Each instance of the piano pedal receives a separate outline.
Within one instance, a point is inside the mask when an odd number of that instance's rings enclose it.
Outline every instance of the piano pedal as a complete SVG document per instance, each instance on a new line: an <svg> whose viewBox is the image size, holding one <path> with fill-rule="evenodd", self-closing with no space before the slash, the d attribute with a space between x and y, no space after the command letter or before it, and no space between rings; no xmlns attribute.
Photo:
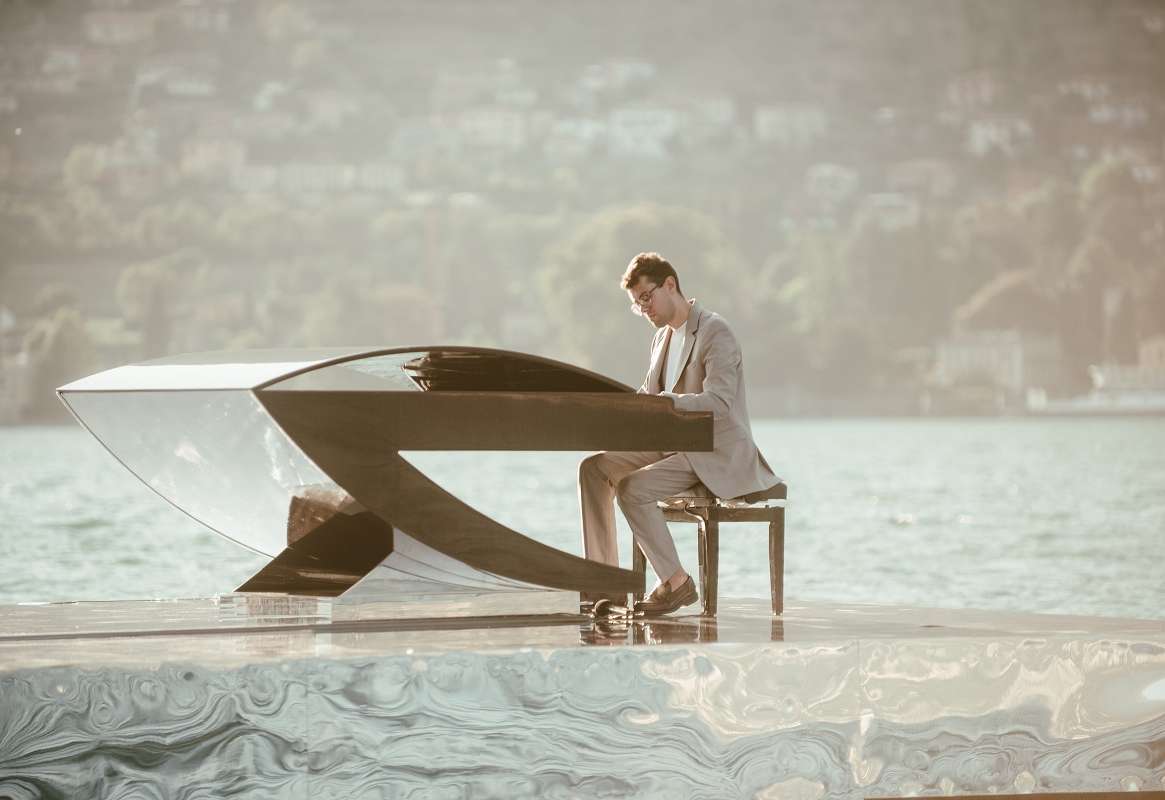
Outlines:
<svg viewBox="0 0 1165 800"><path fill-rule="evenodd" d="M595 602L592 606L590 612L590 617L598 619L627 618L632 618L632 609L625 605L618 604L606 597Z"/></svg>

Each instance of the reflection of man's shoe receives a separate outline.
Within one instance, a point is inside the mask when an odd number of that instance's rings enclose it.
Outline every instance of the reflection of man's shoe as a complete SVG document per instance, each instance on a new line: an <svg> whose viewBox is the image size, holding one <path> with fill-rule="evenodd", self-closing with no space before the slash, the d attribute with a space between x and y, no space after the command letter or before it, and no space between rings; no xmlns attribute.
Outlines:
<svg viewBox="0 0 1165 800"><path fill-rule="evenodd" d="M691 618L661 620L657 618L646 618L639 621L637 625L640 629L636 643L653 645L666 644L694 643L701 641L700 634L700 624L692 622Z"/></svg>
<svg viewBox="0 0 1165 800"><path fill-rule="evenodd" d="M580 640L583 644L592 645L627 645L631 628L630 617L612 617L610 618L597 618L580 626Z"/></svg>
<svg viewBox="0 0 1165 800"><path fill-rule="evenodd" d="M698 600L698 594L693 578L689 575L685 582L673 591L666 582L659 586L644 600L635 605L635 613L645 616L658 616L670 613L684 606L690 605Z"/></svg>

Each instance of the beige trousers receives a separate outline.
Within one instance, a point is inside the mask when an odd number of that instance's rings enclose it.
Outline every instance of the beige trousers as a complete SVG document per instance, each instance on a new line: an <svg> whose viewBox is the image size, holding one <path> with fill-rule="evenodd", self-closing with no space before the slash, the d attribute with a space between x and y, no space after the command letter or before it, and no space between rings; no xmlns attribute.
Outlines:
<svg viewBox="0 0 1165 800"><path fill-rule="evenodd" d="M684 453L608 451L594 454L581 461L579 469L579 491L584 551L586 558L617 566L619 559L613 504L617 500L632 530L635 542L641 548L659 578L664 581L682 568L677 550L657 501L683 492L700 481Z"/></svg>

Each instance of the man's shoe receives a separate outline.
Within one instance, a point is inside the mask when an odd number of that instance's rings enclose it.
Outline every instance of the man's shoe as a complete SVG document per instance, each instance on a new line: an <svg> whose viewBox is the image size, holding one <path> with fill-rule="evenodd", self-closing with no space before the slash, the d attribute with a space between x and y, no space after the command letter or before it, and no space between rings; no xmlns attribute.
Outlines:
<svg viewBox="0 0 1165 800"><path fill-rule="evenodd" d="M645 616L658 616L668 614L682 607L695 603L698 599L698 594L693 578L689 575L686 581L674 591L665 583L656 588L649 597L635 605L635 614Z"/></svg>

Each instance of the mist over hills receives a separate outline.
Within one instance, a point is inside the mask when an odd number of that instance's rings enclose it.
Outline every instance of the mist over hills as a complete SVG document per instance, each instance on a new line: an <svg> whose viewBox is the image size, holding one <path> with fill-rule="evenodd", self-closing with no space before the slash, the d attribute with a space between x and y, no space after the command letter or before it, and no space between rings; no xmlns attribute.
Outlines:
<svg viewBox="0 0 1165 800"><path fill-rule="evenodd" d="M570 360L638 385L649 337L618 289L618 275L635 252L659 249L678 266L686 290L730 319L743 341L749 378L772 411L909 411L926 389L984 382L1010 394L1035 385L1064 394L1083 389L1090 364L1134 363L1165 329L1165 95L1165 9L1156 2L882 2L670 4L279 2L0 2L0 302L1 358L10 417L34 418L57 411L48 389L89 370L166 352L229 347L449 341L521 349ZM951 372L950 342L971 340L989 358L1016 349L1041 366L1015 381L983 367Z"/></svg>

